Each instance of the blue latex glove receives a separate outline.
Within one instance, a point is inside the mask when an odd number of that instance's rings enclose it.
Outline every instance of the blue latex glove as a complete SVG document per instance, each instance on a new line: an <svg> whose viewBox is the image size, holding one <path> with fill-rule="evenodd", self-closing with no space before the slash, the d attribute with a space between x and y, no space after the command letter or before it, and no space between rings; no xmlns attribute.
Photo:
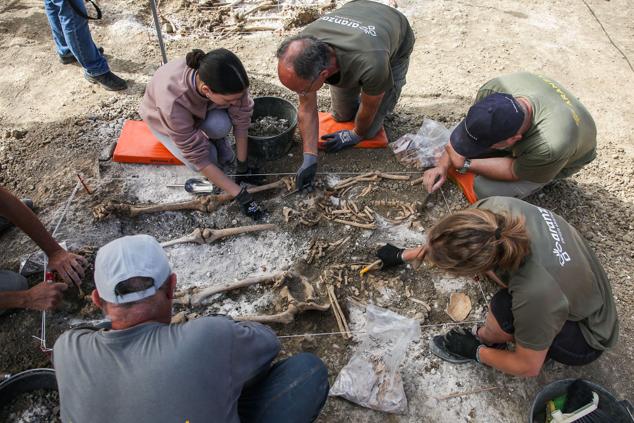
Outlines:
<svg viewBox="0 0 634 423"><path fill-rule="evenodd" d="M346 148L350 148L358 143L362 140L362 137L358 135L352 130L342 130L322 136L321 139L327 141L324 145L326 152L336 152Z"/></svg>
<svg viewBox="0 0 634 423"><path fill-rule="evenodd" d="M317 156L309 153L303 153L303 162L297 172L296 177L296 189L301 191L303 190L312 191L313 187L313 180L316 174L317 168Z"/></svg>

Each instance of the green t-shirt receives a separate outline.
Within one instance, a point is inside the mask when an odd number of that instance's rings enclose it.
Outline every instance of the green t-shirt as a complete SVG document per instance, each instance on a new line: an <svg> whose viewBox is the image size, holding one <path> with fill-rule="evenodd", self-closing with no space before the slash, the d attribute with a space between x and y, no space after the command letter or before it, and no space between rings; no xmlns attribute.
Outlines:
<svg viewBox="0 0 634 423"><path fill-rule="evenodd" d="M364 0L356 0L348 3L339 9L322 17L309 25L302 31L302 35L312 35L328 44L335 49L340 72L325 82L337 87L344 88L361 87L364 93L371 95L378 95L393 87L391 65L410 55L414 42L414 34L405 16L394 8L375 2Z"/></svg>
<svg viewBox="0 0 634 423"><path fill-rule="evenodd" d="M503 76L490 80L481 87L476 98L476 102L495 92L511 94L515 97L522 97L528 100L533 108L532 124L521 140L512 147L512 154L515 158L513 170L519 179L540 183L548 182L556 178L568 177L596 158L596 126L590 114L577 98L557 82L544 76L523 72Z"/></svg>
<svg viewBox="0 0 634 423"><path fill-rule="evenodd" d="M512 300L512 312L514 317L515 339L519 345L534 350L543 350L548 348L567 320L578 322L584 337L591 347L598 350L603 350L614 345L618 338L618 323L615 304L609 281L599 261L576 230L561 217L550 211L511 197L491 197L476 202L472 207L490 210L497 213L508 213L515 216L522 215L526 218L526 227L531 240L531 253L517 271L499 276L507 284Z"/></svg>

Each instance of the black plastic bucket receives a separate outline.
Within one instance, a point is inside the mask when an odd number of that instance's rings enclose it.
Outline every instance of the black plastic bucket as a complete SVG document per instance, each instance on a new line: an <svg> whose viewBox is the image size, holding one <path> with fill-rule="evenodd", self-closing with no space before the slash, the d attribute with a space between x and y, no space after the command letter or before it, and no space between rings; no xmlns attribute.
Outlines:
<svg viewBox="0 0 634 423"><path fill-rule="evenodd" d="M599 385L589 381L584 380L599 396L598 408L602 410L612 418L612 423L634 423L634 419L630 413L631 404L627 401L618 401L614 395ZM577 379L563 379L551 383L542 388L538 393L532 404L528 421L530 423L544 423L546 418L546 403L550 400L566 393L568 388Z"/></svg>
<svg viewBox="0 0 634 423"><path fill-rule="evenodd" d="M56 391L58 388L54 369L46 368L38 368L29 370L16 374L0 383L0 409L8 404L14 399L20 395L29 392L37 390L45 390Z"/></svg>
<svg viewBox="0 0 634 423"><path fill-rule="evenodd" d="M282 98L269 96L271 97L259 97L254 99L254 109L252 117L252 121L265 116L271 116L288 120L289 124L289 128L285 131L277 135L271 136L248 136L248 152L250 157L256 160L264 160L266 161L278 159L287 154L291 147L295 130L297 126L298 114L294 105L288 101Z"/></svg>

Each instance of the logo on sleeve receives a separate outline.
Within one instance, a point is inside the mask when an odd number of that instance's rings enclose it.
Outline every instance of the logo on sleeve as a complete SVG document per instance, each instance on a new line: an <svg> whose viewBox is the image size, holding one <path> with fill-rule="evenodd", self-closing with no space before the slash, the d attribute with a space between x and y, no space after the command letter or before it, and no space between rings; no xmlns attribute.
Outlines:
<svg viewBox="0 0 634 423"><path fill-rule="evenodd" d="M538 207L542 217L548 228L551 237L555 242L553 250L553 254L557 257L559 263L562 267L571 260L570 256L564 249L565 242L560 228L556 221L554 216L552 212L548 210Z"/></svg>
<svg viewBox="0 0 634 423"><path fill-rule="evenodd" d="M335 15L330 15L319 18L321 20L339 25L357 29L364 32L365 34L370 36L377 37L376 27L371 25L362 25L362 22L359 21L352 18L348 18Z"/></svg>

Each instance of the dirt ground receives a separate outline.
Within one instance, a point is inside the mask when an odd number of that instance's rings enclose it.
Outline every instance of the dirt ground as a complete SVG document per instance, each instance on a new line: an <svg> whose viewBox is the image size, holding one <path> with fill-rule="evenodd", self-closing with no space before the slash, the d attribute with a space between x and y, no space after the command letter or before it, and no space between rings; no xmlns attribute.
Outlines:
<svg viewBox="0 0 634 423"><path fill-rule="evenodd" d="M634 119L634 72L622 54L634 61L634 1L628 0L545 1L407 1L397 2L410 19L417 38L406 85L394 115L385 122L390 140L417 130L426 116L450 126L461 120L481 83L500 74L523 70L543 73L562 83L580 98L594 117L598 130L598 158L574 177L550 185L527 201L552 209L577 227L596 251L612 282L621 324L619 344L591 365L577 368L548 364L537 378L528 380L507 376L484 366L446 364L430 354L427 344L429 337L447 330L449 326L428 326L451 322L444 311L451 292L466 292L475 305L467 320L482 320L487 302L473 280L449 278L431 270L404 269L372 274L373 279L362 281L355 275L335 290L346 311L348 298L355 297L422 321L422 338L410 348L401 369L409 405L406 415L388 415L362 408L337 398L330 398L319 422L526 422L532 398L546 382L569 377L583 377L601 384L621 398L634 399L634 303L630 270L634 264L634 165L634 140L631 129ZM104 19L91 24L93 38L104 48L112 70L131 83L124 93L110 93L83 80L80 67L58 62L41 2L32 0L7 0L0 8L0 185L35 200L40 218L52 228L81 172L95 193L79 191L58 236L93 260L96 247L125 234L150 233L162 241L177 238L200 226L218 228L250 223L232 204L222 207L213 213L173 212L129 218L94 220L90 208L105 201L156 202L188 198L184 192L164 187L192 176L184 167L124 165L98 159L117 138L125 119L138 119L137 108L146 83L161 62L147 2L138 0L113 0L103 3ZM310 227L283 220L283 207L305 208L303 196L282 198L280 192L258 195L271 213L270 222L279 225L275 231L233 238L211 245L181 245L167 249L184 292L266 271L295 269L314 282L324 270L339 263L371 262L377 245L387 241L410 247L424 241L424 229L448 212L444 199L436 193L428 198L421 187L411 187L408 182L382 181L364 201L390 199L421 202L417 226L382 224L374 231L351 228L329 221ZM234 25L232 16L214 14L203 1L163 0L161 5L169 58L181 57L192 48L228 47L239 55L250 74L253 95L275 95L297 102L276 78L274 52L281 39L297 30L235 34L221 27ZM21 311L0 317L0 373L51 365L31 335L39 335L40 313ZM203 315L217 312L238 315L274 312L277 299L271 288L259 287L212 297L208 303L195 307L176 306L176 310ZM320 172L406 171L389 150L351 151L320 158ZM356 343L337 337L300 337L283 339L283 356L302 350L318 353L328 366L332 382L353 353ZM48 342L72 325L101 317L75 289L70 291L62 308L49 318ZM300 314L293 324L273 326L282 335L337 331L331 311ZM32 241L15 229L0 237L0 268L17 270L20 257L34 250ZM312 240L335 241L350 236L350 240L339 250L308 265L304 258ZM288 157L264 165L265 172L294 172L301 156L301 146L296 142ZM443 192L452 211L467 206L456 188L448 183ZM271 18L287 11L281 8L264 13L263 25L293 26ZM446 395L484 388L496 389L451 399L438 399ZM324 190L347 176L320 178ZM320 109L327 110L329 101L325 91L320 97ZM484 294L489 297L496 289L484 281ZM88 293L93 285L88 277L83 288ZM429 312L411 297L430 304Z"/></svg>

